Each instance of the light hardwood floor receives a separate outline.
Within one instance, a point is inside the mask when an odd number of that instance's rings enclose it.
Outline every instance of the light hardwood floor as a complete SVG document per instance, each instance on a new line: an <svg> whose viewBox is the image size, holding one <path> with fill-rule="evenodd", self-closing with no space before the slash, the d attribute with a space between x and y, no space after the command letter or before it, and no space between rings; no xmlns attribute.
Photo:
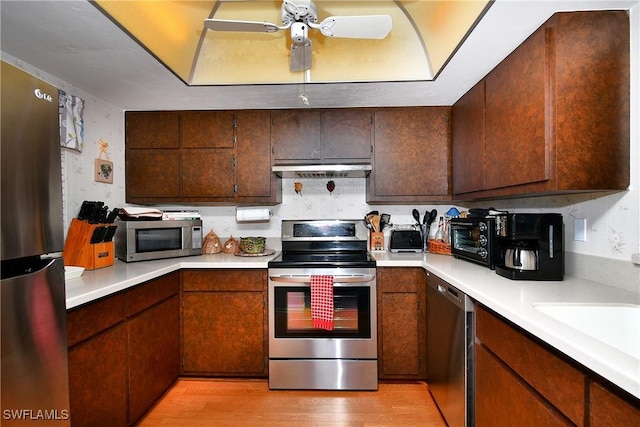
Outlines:
<svg viewBox="0 0 640 427"><path fill-rule="evenodd" d="M279 427L307 426L312 427L447 427L429 394L427 385L423 383L394 384L380 383L378 391L297 391L269 390L267 380L179 379L176 383L139 423L139 427L174 426Z"/></svg>

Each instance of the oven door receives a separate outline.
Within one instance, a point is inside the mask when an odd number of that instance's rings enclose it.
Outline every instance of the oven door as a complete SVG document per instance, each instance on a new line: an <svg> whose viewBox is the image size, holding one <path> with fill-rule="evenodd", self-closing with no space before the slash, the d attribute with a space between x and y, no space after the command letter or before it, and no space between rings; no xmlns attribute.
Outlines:
<svg viewBox="0 0 640 427"><path fill-rule="evenodd" d="M295 272L290 269L282 269L269 271L269 358L298 358L305 359L314 358L327 359L336 358L377 359L376 284L375 269L364 269L360 272L331 271L323 270ZM330 331L313 327L311 319L311 274L326 274L334 276L334 329Z"/></svg>
<svg viewBox="0 0 640 427"><path fill-rule="evenodd" d="M486 223L482 222L465 222L463 223L452 221L450 227L451 251L454 256L475 262L486 266L490 266L490 243L488 229Z"/></svg>

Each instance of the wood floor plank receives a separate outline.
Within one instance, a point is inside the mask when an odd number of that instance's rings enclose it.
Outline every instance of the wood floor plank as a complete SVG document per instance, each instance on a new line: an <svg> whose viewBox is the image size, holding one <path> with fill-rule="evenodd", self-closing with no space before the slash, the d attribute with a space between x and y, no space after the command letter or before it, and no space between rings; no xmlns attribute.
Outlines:
<svg viewBox="0 0 640 427"><path fill-rule="evenodd" d="M380 383L378 391L311 391L269 390L267 380L230 380L181 378L138 423L138 427L189 427L194 426L257 427L443 427L447 427L428 391L428 386L423 383L398 384Z"/></svg>

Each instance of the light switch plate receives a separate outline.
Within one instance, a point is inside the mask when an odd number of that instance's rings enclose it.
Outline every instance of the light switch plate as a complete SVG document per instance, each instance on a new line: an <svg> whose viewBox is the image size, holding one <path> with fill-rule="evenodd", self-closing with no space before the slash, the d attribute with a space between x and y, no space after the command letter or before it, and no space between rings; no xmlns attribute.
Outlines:
<svg viewBox="0 0 640 427"><path fill-rule="evenodd" d="M574 241L581 241L586 242L587 238L586 234L587 228L587 220L585 219L574 219Z"/></svg>

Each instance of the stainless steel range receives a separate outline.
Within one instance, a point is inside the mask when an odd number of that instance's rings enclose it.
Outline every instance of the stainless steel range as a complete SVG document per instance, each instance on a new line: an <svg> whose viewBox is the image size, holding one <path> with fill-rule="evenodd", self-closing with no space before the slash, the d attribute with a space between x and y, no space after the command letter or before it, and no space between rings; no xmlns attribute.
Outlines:
<svg viewBox="0 0 640 427"><path fill-rule="evenodd" d="M282 253L269 263L268 303L269 313L269 388L276 389L377 390L376 262L367 251L368 233L363 220L355 220L284 220L282 224ZM312 282L321 276L329 276L333 282L332 293L333 311L330 329L314 326L312 303Z"/></svg>

